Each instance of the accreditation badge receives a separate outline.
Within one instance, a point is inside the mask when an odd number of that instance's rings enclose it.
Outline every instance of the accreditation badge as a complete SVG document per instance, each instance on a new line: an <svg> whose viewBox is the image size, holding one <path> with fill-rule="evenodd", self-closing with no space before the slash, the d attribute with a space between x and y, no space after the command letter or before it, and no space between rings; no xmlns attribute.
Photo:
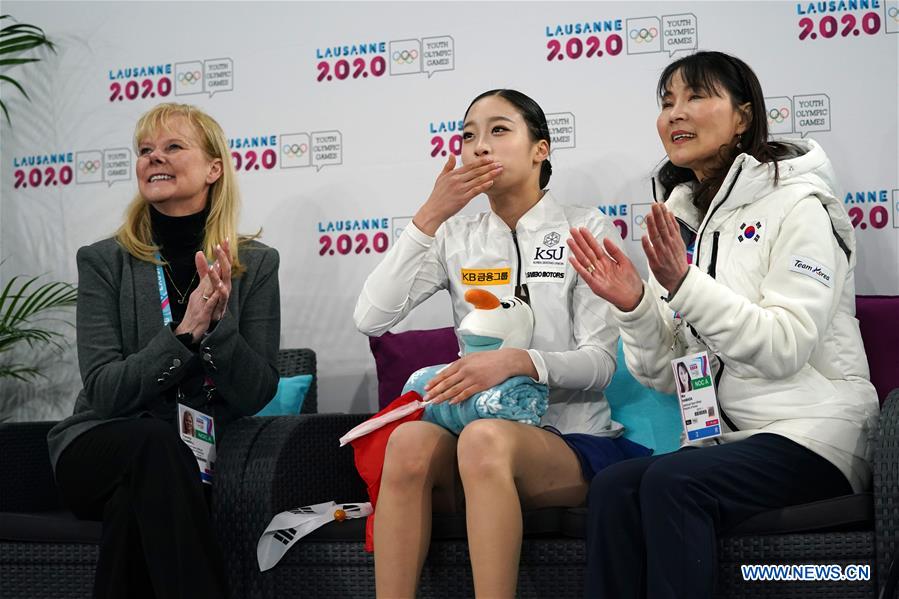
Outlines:
<svg viewBox="0 0 899 599"><path fill-rule="evenodd" d="M708 356L705 351L676 359L671 362L675 377L683 425L688 441L694 441L721 436L720 413L715 388L712 382L712 374Z"/></svg>
<svg viewBox="0 0 899 599"><path fill-rule="evenodd" d="M197 460L200 472L202 483L211 484L213 479L214 465L216 455L214 421L213 417L180 403L178 403L178 427L181 438L187 446L191 448Z"/></svg>

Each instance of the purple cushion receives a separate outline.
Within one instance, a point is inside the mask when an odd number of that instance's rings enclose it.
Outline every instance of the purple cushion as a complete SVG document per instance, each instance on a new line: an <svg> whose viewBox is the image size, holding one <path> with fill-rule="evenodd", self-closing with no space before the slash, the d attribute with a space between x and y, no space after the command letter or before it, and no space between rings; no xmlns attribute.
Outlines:
<svg viewBox="0 0 899 599"><path fill-rule="evenodd" d="M453 326L439 329L409 331L395 334L388 332L379 337L369 337L370 348L375 360L378 379L378 389L379 409L383 408L399 396L409 376L418 369L438 364L445 364L458 359L459 349L458 341Z"/></svg>
<svg viewBox="0 0 899 599"><path fill-rule="evenodd" d="M890 391L899 387L899 332L899 296L856 296L856 315L858 319L868 361L872 382L882 403Z"/></svg>

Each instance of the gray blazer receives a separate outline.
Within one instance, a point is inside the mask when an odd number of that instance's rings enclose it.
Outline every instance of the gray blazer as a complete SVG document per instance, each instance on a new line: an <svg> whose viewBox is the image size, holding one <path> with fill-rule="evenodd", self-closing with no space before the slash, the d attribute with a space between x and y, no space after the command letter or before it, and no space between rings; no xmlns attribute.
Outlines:
<svg viewBox="0 0 899 599"><path fill-rule="evenodd" d="M240 245L240 257L247 271L233 281L227 314L201 342L199 354L191 351L177 339L171 327L163 325L155 264L133 258L112 238L79 249L76 257L79 275L76 326L78 360L84 387L76 400L73 415L57 424L47 436L53 469L62 452L77 436L105 422L149 415L169 420L174 428L178 412L172 390L185 376L188 365L198 363L215 384L218 397L211 409L201 409L214 415L218 439L225 425L239 416L255 414L274 396L278 384L277 357L280 335L279 256L276 250L254 241Z"/></svg>

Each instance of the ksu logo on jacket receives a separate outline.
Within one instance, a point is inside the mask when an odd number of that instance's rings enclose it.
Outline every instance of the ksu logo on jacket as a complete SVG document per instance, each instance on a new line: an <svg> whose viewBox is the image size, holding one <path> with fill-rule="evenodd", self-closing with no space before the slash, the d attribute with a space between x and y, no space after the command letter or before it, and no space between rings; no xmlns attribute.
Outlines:
<svg viewBox="0 0 899 599"><path fill-rule="evenodd" d="M528 283L537 282L562 282L565 278L567 259L566 253L567 247L565 241L568 236L568 231L563 227L554 227L539 231L534 238L534 246L530 256L530 263L526 273L526 279Z"/></svg>

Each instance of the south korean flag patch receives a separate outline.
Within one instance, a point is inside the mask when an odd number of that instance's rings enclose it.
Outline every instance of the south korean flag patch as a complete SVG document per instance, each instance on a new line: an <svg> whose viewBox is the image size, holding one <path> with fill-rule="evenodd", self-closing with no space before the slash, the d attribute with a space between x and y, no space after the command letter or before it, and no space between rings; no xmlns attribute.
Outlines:
<svg viewBox="0 0 899 599"><path fill-rule="evenodd" d="M745 221L740 224L740 231L737 236L737 241L742 244L747 243L752 243L752 244L760 242L763 234L764 225L760 219L755 221Z"/></svg>

